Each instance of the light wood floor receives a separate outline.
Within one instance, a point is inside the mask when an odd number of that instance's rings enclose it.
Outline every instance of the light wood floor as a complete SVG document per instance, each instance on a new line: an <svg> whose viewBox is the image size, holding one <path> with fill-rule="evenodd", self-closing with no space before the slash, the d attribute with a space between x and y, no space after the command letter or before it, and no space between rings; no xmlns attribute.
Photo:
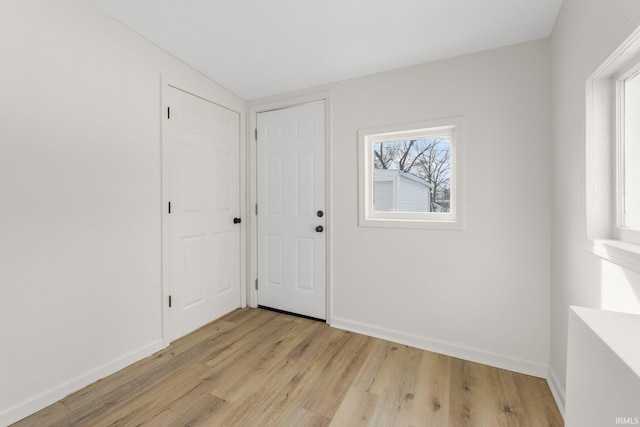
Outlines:
<svg viewBox="0 0 640 427"><path fill-rule="evenodd" d="M166 349L86 388L17 423L18 426L356 426L561 426L563 422L544 380L331 328L323 323L258 309L241 309L177 341Z"/></svg>

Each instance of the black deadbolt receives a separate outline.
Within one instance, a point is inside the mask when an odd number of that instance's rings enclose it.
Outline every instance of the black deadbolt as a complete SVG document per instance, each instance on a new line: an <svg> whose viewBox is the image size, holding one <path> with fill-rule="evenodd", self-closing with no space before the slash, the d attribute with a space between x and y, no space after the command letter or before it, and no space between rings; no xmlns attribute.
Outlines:
<svg viewBox="0 0 640 427"><path fill-rule="evenodd" d="M318 210L317 212L317 216L319 217L323 217L324 215L323 211L322 210Z"/></svg>
<svg viewBox="0 0 640 427"><path fill-rule="evenodd" d="M235 223L233 224L237 224L241 223L241 218L234 218L233 222Z"/></svg>

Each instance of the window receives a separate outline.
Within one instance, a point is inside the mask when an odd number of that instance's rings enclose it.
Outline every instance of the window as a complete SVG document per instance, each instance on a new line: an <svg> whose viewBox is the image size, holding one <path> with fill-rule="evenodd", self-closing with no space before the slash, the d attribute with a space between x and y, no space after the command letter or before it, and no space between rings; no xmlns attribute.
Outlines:
<svg viewBox="0 0 640 427"><path fill-rule="evenodd" d="M460 153L462 129L460 117L399 125L394 125L359 131L359 150L360 172L359 180L360 200L360 226L456 229L462 228L461 213L461 169Z"/></svg>
<svg viewBox="0 0 640 427"><path fill-rule="evenodd" d="M614 235L617 239L634 243L640 245L640 107L640 64L633 63L634 67L617 80L616 89L618 101L616 114L617 118L616 172L617 182L616 188L617 204L617 226Z"/></svg>
<svg viewBox="0 0 640 427"><path fill-rule="evenodd" d="M640 271L640 166L640 90L640 28L632 33L593 74L586 82L586 246L597 255L630 269Z"/></svg>

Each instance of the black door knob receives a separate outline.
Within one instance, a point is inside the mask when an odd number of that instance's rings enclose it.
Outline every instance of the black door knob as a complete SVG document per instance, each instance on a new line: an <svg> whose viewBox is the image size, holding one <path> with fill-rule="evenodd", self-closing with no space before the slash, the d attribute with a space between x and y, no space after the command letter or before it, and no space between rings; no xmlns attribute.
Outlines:
<svg viewBox="0 0 640 427"><path fill-rule="evenodd" d="M238 224L241 223L241 218L234 218L233 221L234 224Z"/></svg>
<svg viewBox="0 0 640 427"><path fill-rule="evenodd" d="M323 232L324 229L323 226L319 225L321 226L317 226L315 229L316 232Z"/></svg>

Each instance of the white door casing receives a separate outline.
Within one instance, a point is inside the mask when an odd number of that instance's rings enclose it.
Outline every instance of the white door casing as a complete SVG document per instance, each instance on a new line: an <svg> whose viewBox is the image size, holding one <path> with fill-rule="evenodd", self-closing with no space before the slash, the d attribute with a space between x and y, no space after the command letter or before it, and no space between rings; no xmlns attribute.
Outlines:
<svg viewBox="0 0 640 427"><path fill-rule="evenodd" d="M257 190L258 212L257 224L258 268L258 304L264 306L326 320L326 234L325 163L326 129L325 101L259 113L257 117Z"/></svg>
<svg viewBox="0 0 640 427"><path fill-rule="evenodd" d="M171 301L168 330L169 339L174 340L191 332L240 306L240 225L234 223L234 218L239 216L239 114L198 97L169 86L165 93L168 110L165 117L166 141L166 157L168 197L172 211L168 214L167 244L168 248L168 288Z"/></svg>

